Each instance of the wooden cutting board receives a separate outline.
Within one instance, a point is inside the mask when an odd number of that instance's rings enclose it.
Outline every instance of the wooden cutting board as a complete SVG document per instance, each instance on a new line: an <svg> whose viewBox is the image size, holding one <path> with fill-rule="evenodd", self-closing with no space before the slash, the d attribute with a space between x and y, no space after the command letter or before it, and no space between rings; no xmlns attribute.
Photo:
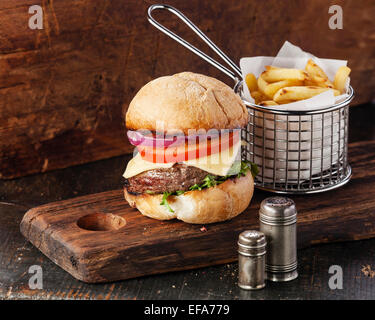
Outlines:
<svg viewBox="0 0 375 320"><path fill-rule="evenodd" d="M201 267L232 262L237 259L237 237L244 229L258 229L258 211L260 202L271 194L257 190L250 206L243 214L228 222L205 225L206 231L199 225L192 225L177 221L158 221L143 216L128 205L124 199L122 190L116 190L76 198L44 205L30 210L25 215L21 223L21 233L49 258L76 278L89 283L115 281L147 275ZM375 141L350 145L350 159L353 169L353 178L347 185L339 189L320 194L292 197L298 209L298 247L302 248L313 244L370 238L375 236Z"/></svg>

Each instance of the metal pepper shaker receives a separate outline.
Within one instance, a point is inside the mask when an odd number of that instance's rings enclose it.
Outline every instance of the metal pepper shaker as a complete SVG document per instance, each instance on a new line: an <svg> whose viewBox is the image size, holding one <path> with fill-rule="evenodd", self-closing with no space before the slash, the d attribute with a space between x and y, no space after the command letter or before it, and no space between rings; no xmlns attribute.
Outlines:
<svg viewBox="0 0 375 320"><path fill-rule="evenodd" d="M288 198L275 196L267 198L261 202L259 214L260 224L260 229L265 235L267 240L266 271L266 276L267 280L278 282L293 280L298 277L297 266L297 241L296 234L297 212L294 201Z"/></svg>
<svg viewBox="0 0 375 320"><path fill-rule="evenodd" d="M260 289L265 287L265 264L266 244L266 240L265 236L262 232L254 230L248 230L241 233L238 240L239 265L238 286L243 289L252 290Z"/></svg>

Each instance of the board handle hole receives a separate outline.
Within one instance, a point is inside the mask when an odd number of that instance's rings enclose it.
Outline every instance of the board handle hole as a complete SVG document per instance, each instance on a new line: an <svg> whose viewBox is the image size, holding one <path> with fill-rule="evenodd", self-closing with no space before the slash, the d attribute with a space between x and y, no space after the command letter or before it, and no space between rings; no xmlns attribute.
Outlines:
<svg viewBox="0 0 375 320"><path fill-rule="evenodd" d="M126 220L120 216L112 214L97 213L93 213L82 217L78 219L77 224L80 228L91 231L105 231L118 230L126 225Z"/></svg>

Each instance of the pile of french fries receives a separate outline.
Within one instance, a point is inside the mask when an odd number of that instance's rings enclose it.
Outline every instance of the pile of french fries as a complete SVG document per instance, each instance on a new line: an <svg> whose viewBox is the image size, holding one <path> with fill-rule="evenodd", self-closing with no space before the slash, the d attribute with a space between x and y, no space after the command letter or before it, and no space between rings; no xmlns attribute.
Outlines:
<svg viewBox="0 0 375 320"><path fill-rule="evenodd" d="M245 80L251 94L257 105L266 106L271 106L289 103L310 98L328 90L332 90L335 96L345 93L347 80L350 73L351 69L345 66L339 68L332 83L322 69L310 58L304 69L279 68L271 66L265 66L266 70L256 79L255 75L251 73L247 74Z"/></svg>

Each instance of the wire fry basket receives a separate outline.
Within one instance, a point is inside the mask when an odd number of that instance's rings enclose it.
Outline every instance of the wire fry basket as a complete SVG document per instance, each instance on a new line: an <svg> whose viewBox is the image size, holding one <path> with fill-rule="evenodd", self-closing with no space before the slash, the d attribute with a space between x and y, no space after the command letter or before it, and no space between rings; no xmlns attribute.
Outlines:
<svg viewBox="0 0 375 320"><path fill-rule="evenodd" d="M351 174L351 168L348 162L348 133L349 105L354 96L354 91L350 86L349 95L343 102L319 110L298 112L293 111L273 110L244 101L248 109L250 116L248 125L242 132L242 139L248 143L242 149L242 158L256 163L259 168L259 173L255 180L255 184L258 188L276 193L297 194L315 193L333 189L342 186L350 180ZM234 90L241 95L242 91L242 81L235 86Z"/></svg>
<svg viewBox="0 0 375 320"><path fill-rule="evenodd" d="M348 162L348 133L349 105L354 96L354 90L350 85L348 96L344 101L318 110L308 111L288 111L260 106L252 103L243 98L243 83L241 69L226 55L182 13L169 5L158 4L148 7L148 20L152 25L230 77L235 81L234 91L240 95L249 112L249 121L246 128L242 130L242 140L247 143L242 148L242 159L252 161L258 165L259 173L254 179L255 186L260 189L277 193L288 194L302 194L322 192L337 188L347 183L351 177L351 168ZM227 68L174 33L155 20L152 16L152 12L157 9L166 10L174 14L186 24L217 54L227 63L232 70Z"/></svg>

